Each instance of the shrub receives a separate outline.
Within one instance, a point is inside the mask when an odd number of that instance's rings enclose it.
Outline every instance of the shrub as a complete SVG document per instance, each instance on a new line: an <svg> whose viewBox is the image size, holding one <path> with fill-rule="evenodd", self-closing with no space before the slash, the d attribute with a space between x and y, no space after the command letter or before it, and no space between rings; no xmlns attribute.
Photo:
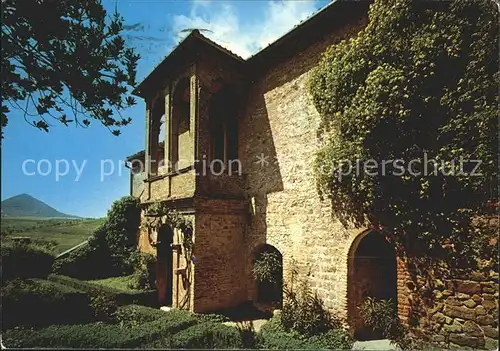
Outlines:
<svg viewBox="0 0 500 351"><path fill-rule="evenodd" d="M114 289L118 291L129 292L136 292L140 291L136 285L136 276L132 274L127 276L112 277L103 279L93 280L89 280L86 282L93 284L101 286L101 287Z"/></svg>
<svg viewBox="0 0 500 351"><path fill-rule="evenodd" d="M172 348L193 349L199 348L208 349L227 349L242 348L243 346L242 340L240 334L236 328L227 326L219 323L208 322L206 323L196 324L175 334L172 338Z"/></svg>
<svg viewBox="0 0 500 351"><path fill-rule="evenodd" d="M331 329L323 333L309 337L292 329L288 329L284 327L280 316L275 316L268 321L261 329L257 336L258 346L264 349L316 349L351 349L354 341L350 336L348 332L339 328L335 329Z"/></svg>
<svg viewBox="0 0 500 351"><path fill-rule="evenodd" d="M70 286L82 291L95 295L97 292L102 291L111 295L115 298L117 305L138 304L155 307L158 305L157 295L155 291L139 291L135 292L118 290L118 289L90 282L83 281L70 277L51 274L48 278L49 280Z"/></svg>
<svg viewBox="0 0 500 351"><path fill-rule="evenodd" d="M88 245L72 252L66 257L56 261L54 268L55 273L83 279L94 279L133 274L135 267L136 243L140 222L140 210L137 199L127 196L113 203L111 208L108 212L106 220L93 234L89 239Z"/></svg>
<svg viewBox="0 0 500 351"><path fill-rule="evenodd" d="M172 336L176 333L198 323L194 315L187 311L179 310L174 310L167 312L152 309L139 306L131 309L129 305L128 308L122 308L118 315L118 319L121 319L120 325L129 328L138 328L145 331L145 335L142 339L141 347L149 349L154 348L172 348ZM135 311L132 315L126 316L126 312L131 310Z"/></svg>
<svg viewBox="0 0 500 351"><path fill-rule="evenodd" d="M64 275L84 280L91 279L105 278L113 274L111 261L109 253L102 248L93 246L89 242L89 244L73 251L69 253L66 257L55 260L53 267L53 272L59 275Z"/></svg>
<svg viewBox="0 0 500 351"><path fill-rule="evenodd" d="M118 306L117 307L116 297L110 293L106 293L102 291L97 291L91 295L90 301L90 305L93 311L94 316L97 320L107 322L112 321Z"/></svg>
<svg viewBox="0 0 500 351"><path fill-rule="evenodd" d="M44 326L52 324L64 323L68 324L77 323L88 322L93 320L93 315L91 307L89 306L90 300L89 296L70 287L44 280L33 279L19 280L16 279L9 282L6 286L2 288L2 328L10 328L16 326Z"/></svg>
<svg viewBox="0 0 500 351"><path fill-rule="evenodd" d="M260 338L256 333L254 328L252 322L244 322L236 325L236 327L240 335L241 341L242 339L242 344L244 349L258 349L260 344Z"/></svg>
<svg viewBox="0 0 500 351"><path fill-rule="evenodd" d="M281 319L283 326L287 329L292 329L304 335L310 336L324 333L331 329L340 327L340 322L334 318L324 307L322 302L317 295L312 293L306 281L304 281L299 285L298 293L289 288L285 288L285 299L282 310Z"/></svg>
<svg viewBox="0 0 500 351"><path fill-rule="evenodd" d="M352 349L353 344L354 340L346 330L338 328L339 329L332 329L323 334L315 335L309 338L307 342L311 347L306 348L313 349L331 349L335 350L344 349Z"/></svg>
<svg viewBox="0 0 500 351"><path fill-rule="evenodd" d="M172 335L197 323L193 315L186 311L163 312L165 317L149 322L138 324L134 326L127 325L98 323L79 325L56 325L36 331L30 330L8 330L2 335L4 344L9 347L32 348L91 348L95 349L110 348L131 348L146 347L155 343L158 344L169 345L169 341Z"/></svg>
<svg viewBox="0 0 500 351"><path fill-rule="evenodd" d="M379 332L392 343L398 345L402 350L412 349L414 345L406 330L399 319L394 303L390 300L377 300L367 296L359 308L360 314L365 324L369 327Z"/></svg>
<svg viewBox="0 0 500 351"><path fill-rule="evenodd" d="M50 274L52 267L54 256L45 248L37 245L18 242L7 241L2 243L1 251L2 257L2 281L4 282L16 278L45 278Z"/></svg>
<svg viewBox="0 0 500 351"><path fill-rule="evenodd" d="M150 322L137 326L148 331L148 337L146 341L152 342L151 341L168 338L181 331L189 329L192 326L197 324L198 320L190 312L181 310L173 310L168 312L164 312L165 316Z"/></svg>
<svg viewBox="0 0 500 351"><path fill-rule="evenodd" d="M100 323L95 324L75 325L55 325L39 330L9 330L4 333L3 337L4 345L8 347L31 348L85 348L89 349L108 348L123 348L132 347L140 345L143 335L141 331L122 328L116 325L112 325Z"/></svg>
<svg viewBox="0 0 500 351"><path fill-rule="evenodd" d="M201 323L202 322L212 322L221 323L230 321L231 320L227 317L223 315L211 313L204 314L200 313L199 314L195 314L195 315Z"/></svg>
<svg viewBox="0 0 500 351"><path fill-rule="evenodd" d="M283 271L281 254L270 247L266 246L263 251L259 252L256 256L253 262L252 273L254 278L258 284L258 300L262 302L281 302L283 297L282 287L283 283Z"/></svg>
<svg viewBox="0 0 500 351"><path fill-rule="evenodd" d="M252 273L255 279L258 283L263 282L267 282L275 284L281 283L282 277L282 261L279 253L272 251L264 251L259 253L253 263Z"/></svg>
<svg viewBox="0 0 500 351"><path fill-rule="evenodd" d="M304 349L306 337L293 330L287 330L283 327L280 316L275 316L269 320L266 324L264 324L258 334L259 348L266 349Z"/></svg>
<svg viewBox="0 0 500 351"><path fill-rule="evenodd" d="M58 242L55 240L50 240L43 238L32 238L30 242L34 245L40 247L53 254L55 249L58 245Z"/></svg>
<svg viewBox="0 0 500 351"><path fill-rule="evenodd" d="M149 307L138 305L131 304L133 305L119 306L115 314L115 321L122 325L130 326L139 325L148 322L150 322L161 319L176 318L177 314L189 313L185 311L180 311L174 310L167 312L157 309Z"/></svg>
<svg viewBox="0 0 500 351"><path fill-rule="evenodd" d="M156 259L154 255L145 253L141 253L136 251L131 256L131 261L133 261L134 271L132 278L129 284L129 288L133 289L142 290L150 290L156 288Z"/></svg>

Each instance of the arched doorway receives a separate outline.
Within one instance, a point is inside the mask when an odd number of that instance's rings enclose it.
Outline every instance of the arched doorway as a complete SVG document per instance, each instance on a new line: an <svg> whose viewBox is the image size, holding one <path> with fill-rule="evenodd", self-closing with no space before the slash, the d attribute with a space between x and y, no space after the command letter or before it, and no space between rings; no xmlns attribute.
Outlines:
<svg viewBox="0 0 500 351"><path fill-rule="evenodd" d="M359 312L359 308L366 297L370 297L376 300L391 300L394 304L395 311L397 307L397 272L396 257L394 247L381 232L372 230L361 234L353 243L349 255L348 296L348 305L349 323L354 336L359 340L370 340L384 338L379 332L373 330L365 325Z"/></svg>
<svg viewBox="0 0 500 351"><path fill-rule="evenodd" d="M283 298L283 263L282 254L273 246L266 244L258 247L254 252L252 264L252 274L256 283L256 302L266 304L281 305Z"/></svg>
<svg viewBox="0 0 500 351"><path fill-rule="evenodd" d="M171 227L163 223L158 229L157 244L157 255L156 278L156 284L160 306L172 306L173 274L173 257L171 244L173 243L173 231Z"/></svg>

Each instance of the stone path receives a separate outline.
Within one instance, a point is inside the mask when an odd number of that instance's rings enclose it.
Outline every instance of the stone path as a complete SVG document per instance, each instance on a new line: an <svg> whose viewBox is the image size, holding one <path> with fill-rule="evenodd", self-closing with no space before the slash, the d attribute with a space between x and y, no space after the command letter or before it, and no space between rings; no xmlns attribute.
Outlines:
<svg viewBox="0 0 500 351"><path fill-rule="evenodd" d="M396 346L395 345L391 345L389 340L385 339L380 340L360 341L356 341L353 346L353 350L398 350Z"/></svg>

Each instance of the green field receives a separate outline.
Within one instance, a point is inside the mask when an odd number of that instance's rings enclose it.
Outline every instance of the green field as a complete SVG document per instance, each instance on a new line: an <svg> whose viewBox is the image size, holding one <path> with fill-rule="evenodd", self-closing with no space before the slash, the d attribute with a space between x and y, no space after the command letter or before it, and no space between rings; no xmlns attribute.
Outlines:
<svg viewBox="0 0 500 351"><path fill-rule="evenodd" d="M78 244L87 239L93 232L104 220L104 218L98 219L61 219L49 218L27 217L1 217L1 231L10 237L18 236L47 239L56 241L58 244L56 248L56 254L60 253Z"/></svg>

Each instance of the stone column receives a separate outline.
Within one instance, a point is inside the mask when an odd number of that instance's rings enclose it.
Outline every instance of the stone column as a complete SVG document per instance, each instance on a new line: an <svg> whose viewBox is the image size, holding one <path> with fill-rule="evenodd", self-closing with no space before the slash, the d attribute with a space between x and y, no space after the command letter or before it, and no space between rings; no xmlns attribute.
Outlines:
<svg viewBox="0 0 500 351"><path fill-rule="evenodd" d="M164 140L164 160L167 172L168 174L172 170L171 163L172 156L171 155L171 131L172 109L172 105L170 100L171 96L171 86L170 83L164 92L165 100L165 124L164 133L165 131ZM170 181L170 176L167 176L164 181L166 182L167 196L171 196Z"/></svg>
<svg viewBox="0 0 500 351"><path fill-rule="evenodd" d="M144 165L145 179L148 179L150 175L150 165L149 161L151 156L150 153L150 146L151 142L150 139L150 128L151 122L150 124L151 116L151 102L146 99L146 104L145 127L145 137L146 135L145 144ZM147 198L149 200L151 195L150 190L150 185L149 181L145 189Z"/></svg>
<svg viewBox="0 0 500 351"><path fill-rule="evenodd" d="M171 135L170 131L171 131L171 114L170 91L170 86L164 91L165 101L165 123L164 134L165 132L164 139L164 155L165 155L164 159L165 165L168 166L167 168L169 172L171 168L170 165L171 156L170 151L171 153L170 143Z"/></svg>
<svg viewBox="0 0 500 351"><path fill-rule="evenodd" d="M199 158L197 147L198 141L197 134L198 130L197 126L198 120L198 88L199 84L197 72L197 64L192 64L190 71L190 129L189 133L191 138L191 156L193 164L195 160Z"/></svg>

